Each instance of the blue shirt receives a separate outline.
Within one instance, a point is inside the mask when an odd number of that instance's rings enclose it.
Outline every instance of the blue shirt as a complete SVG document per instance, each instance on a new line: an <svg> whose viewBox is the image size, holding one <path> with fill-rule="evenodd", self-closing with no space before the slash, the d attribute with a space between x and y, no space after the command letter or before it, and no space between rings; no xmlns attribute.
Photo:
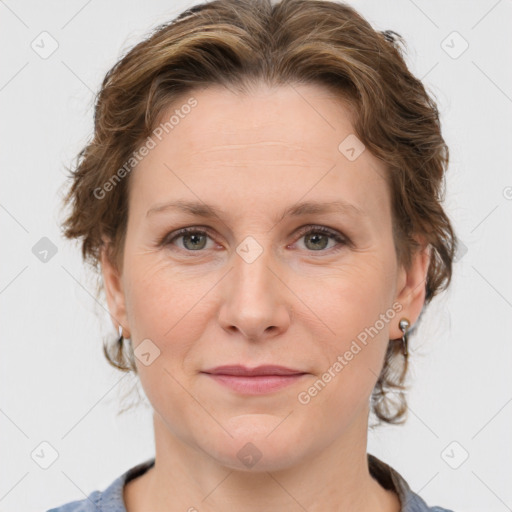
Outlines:
<svg viewBox="0 0 512 512"><path fill-rule="evenodd" d="M154 465L156 459L152 458L128 470L111 483L104 491L93 491L86 499L70 502L59 507L48 510L47 512L126 512L125 504L123 498L123 488L128 481L141 475ZM390 466L371 454L367 454L370 474L386 489L394 490L398 494L401 505L400 512L454 512L447 509L435 506L430 508L421 497L412 491L402 476Z"/></svg>

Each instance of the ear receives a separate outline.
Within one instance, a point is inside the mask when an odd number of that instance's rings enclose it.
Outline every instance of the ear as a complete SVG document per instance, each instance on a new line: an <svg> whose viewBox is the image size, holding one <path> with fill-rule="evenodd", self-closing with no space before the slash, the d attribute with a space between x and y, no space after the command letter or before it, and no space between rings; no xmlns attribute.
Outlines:
<svg viewBox="0 0 512 512"><path fill-rule="evenodd" d="M123 337L130 338L129 325L126 312L126 304L122 277L116 265L112 261L110 255L110 241L104 238L100 256L102 276L110 315L116 331L120 324L123 328Z"/></svg>
<svg viewBox="0 0 512 512"><path fill-rule="evenodd" d="M415 237L420 246L412 256L410 266L407 270L404 266L400 267L397 278L397 284L395 301L399 302L402 306L402 310L400 311L396 322L394 322L390 330L390 336L394 339L400 338L402 334L398 324L400 319L405 317L409 320L411 327L415 324L419 316L424 305L426 293L426 280L431 257L431 246L423 238Z"/></svg>

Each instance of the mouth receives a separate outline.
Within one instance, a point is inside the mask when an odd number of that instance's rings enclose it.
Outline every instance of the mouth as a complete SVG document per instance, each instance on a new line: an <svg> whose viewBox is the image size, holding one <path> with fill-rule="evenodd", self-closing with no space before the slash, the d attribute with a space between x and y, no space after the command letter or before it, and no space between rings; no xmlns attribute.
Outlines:
<svg viewBox="0 0 512 512"><path fill-rule="evenodd" d="M304 374L306 372L299 370L276 365L263 365L253 368L249 368L242 365L224 365L205 370L202 372L214 375L248 376L283 376Z"/></svg>
<svg viewBox="0 0 512 512"><path fill-rule="evenodd" d="M254 395L270 393L284 388L302 379L307 373L300 370L273 365L260 366L252 369L239 365L230 365L212 368L201 372L209 377L216 382L240 394Z"/></svg>

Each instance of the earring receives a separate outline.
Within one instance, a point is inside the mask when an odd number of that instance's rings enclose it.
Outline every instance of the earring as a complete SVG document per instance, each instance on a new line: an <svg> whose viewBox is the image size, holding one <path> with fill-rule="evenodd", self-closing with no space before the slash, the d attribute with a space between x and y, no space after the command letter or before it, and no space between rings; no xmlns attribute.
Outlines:
<svg viewBox="0 0 512 512"><path fill-rule="evenodd" d="M121 345L126 341L127 343L131 343L131 341L130 337L124 337L124 330L121 324L119 324L118 327L118 344Z"/></svg>
<svg viewBox="0 0 512 512"><path fill-rule="evenodd" d="M402 332L403 354L406 359L408 356L408 331L410 324L409 320L406 318L402 318L399 323L399 327Z"/></svg>

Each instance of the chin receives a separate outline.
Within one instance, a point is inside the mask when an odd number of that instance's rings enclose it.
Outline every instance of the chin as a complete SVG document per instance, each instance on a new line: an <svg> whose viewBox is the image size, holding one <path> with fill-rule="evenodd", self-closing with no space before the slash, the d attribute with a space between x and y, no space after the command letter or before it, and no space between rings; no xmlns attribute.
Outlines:
<svg viewBox="0 0 512 512"><path fill-rule="evenodd" d="M273 421L265 421L259 422L247 420L246 429L240 425L236 432L228 428L233 437L226 435L219 439L211 439L210 446L202 446L203 449L216 459L219 463L232 470L256 473L266 471L276 471L288 469L299 462L301 455L297 450L300 445L302 452L306 447L292 432L289 425L285 429L283 424L276 428L278 424L274 415Z"/></svg>

